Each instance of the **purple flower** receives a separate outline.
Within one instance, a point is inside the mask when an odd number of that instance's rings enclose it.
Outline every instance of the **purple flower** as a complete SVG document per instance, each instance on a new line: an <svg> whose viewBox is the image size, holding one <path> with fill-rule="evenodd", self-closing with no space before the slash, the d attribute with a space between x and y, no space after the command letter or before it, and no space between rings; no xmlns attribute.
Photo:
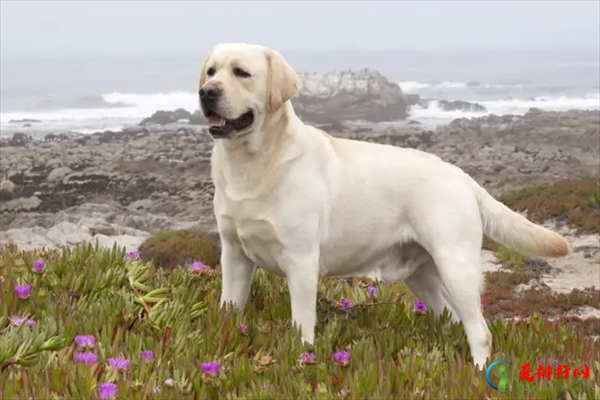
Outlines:
<svg viewBox="0 0 600 400"><path fill-rule="evenodd" d="M98 386L99 395L101 400L105 400L114 399L116 395L117 386L114 383L110 382L106 382L99 385Z"/></svg>
<svg viewBox="0 0 600 400"><path fill-rule="evenodd" d="M489 319L485 318L485 321L486 325L489 325L490 322Z"/></svg>
<svg viewBox="0 0 600 400"><path fill-rule="evenodd" d="M78 335L80 336L76 336L74 340L79 347L90 347L90 348L94 347L95 343L95 339L93 335Z"/></svg>
<svg viewBox="0 0 600 400"><path fill-rule="evenodd" d="M346 351L341 351L343 352L334 353L332 357L335 363L339 364L340 365L347 365L349 361L349 353Z"/></svg>
<svg viewBox="0 0 600 400"><path fill-rule="evenodd" d="M522 319L518 316L516 316L512 319L516 322L518 322Z"/></svg>
<svg viewBox="0 0 600 400"><path fill-rule="evenodd" d="M314 354L310 353L304 353L300 356L300 360L299 361L303 364L309 364L314 362L316 357Z"/></svg>
<svg viewBox="0 0 600 400"><path fill-rule="evenodd" d="M341 301L341 306L344 308L349 308L352 304L350 300L346 299L345 299Z"/></svg>
<svg viewBox="0 0 600 400"><path fill-rule="evenodd" d="M427 309L427 307L425 303L420 300L416 300L414 304L414 311L417 313L424 314Z"/></svg>
<svg viewBox="0 0 600 400"><path fill-rule="evenodd" d="M246 324L240 324L237 329L243 335L247 335L248 333L248 329Z"/></svg>
<svg viewBox="0 0 600 400"><path fill-rule="evenodd" d="M128 369L130 365L130 361L128 359L124 358L109 358L107 361L110 366L118 370L122 370L124 371Z"/></svg>
<svg viewBox="0 0 600 400"><path fill-rule="evenodd" d="M160 392L160 388L159 386L155 386L153 389L153 392L157 393Z"/></svg>
<svg viewBox="0 0 600 400"><path fill-rule="evenodd" d="M153 351L149 350L147 351L142 351L141 350L140 355L144 360L148 361L152 359L153 357Z"/></svg>
<svg viewBox="0 0 600 400"><path fill-rule="evenodd" d="M137 251L127 252L124 258L126 262L129 261L135 261L140 259L140 256L139 251Z"/></svg>
<svg viewBox="0 0 600 400"><path fill-rule="evenodd" d="M45 267L45 262L41 260L36 260L33 265L33 270L38 273L40 273L44 271Z"/></svg>
<svg viewBox="0 0 600 400"><path fill-rule="evenodd" d="M216 376L219 372L221 366L217 363L202 363L201 366L202 370L208 375L212 376Z"/></svg>
<svg viewBox="0 0 600 400"><path fill-rule="evenodd" d="M198 261L191 264L190 263L189 269L192 271L205 271L209 269L208 267L201 262L199 261Z"/></svg>
<svg viewBox="0 0 600 400"><path fill-rule="evenodd" d="M32 287L28 284L22 284L24 285L19 285L15 286L14 291L17 296L22 299L27 299L31 294Z"/></svg>
<svg viewBox="0 0 600 400"><path fill-rule="evenodd" d="M544 362L545 362L544 358L539 358L538 360L538 364L543 366Z"/></svg>
<svg viewBox="0 0 600 400"><path fill-rule="evenodd" d="M174 380L171 378L167 378L164 383L169 386L173 386L174 384Z"/></svg>
<svg viewBox="0 0 600 400"><path fill-rule="evenodd" d="M559 363L557 359L556 358L554 359L552 364L554 368L556 368L558 364Z"/></svg>
<svg viewBox="0 0 600 400"><path fill-rule="evenodd" d="M97 363L97 357L94 353L90 352L85 352L87 353L77 353L75 356L75 361L78 363L82 363L88 366L90 366Z"/></svg>
<svg viewBox="0 0 600 400"><path fill-rule="evenodd" d="M368 296L372 297L376 297L377 295L378 290L377 287L373 286L370 286L366 289Z"/></svg>
<svg viewBox="0 0 600 400"><path fill-rule="evenodd" d="M13 317L8 317L9 321L14 325L16 326L20 326L24 324L25 323L27 324L29 328L33 328L36 322L31 319L18 316L11 316Z"/></svg>
<svg viewBox="0 0 600 400"><path fill-rule="evenodd" d="M480 308L483 312L484 308L484 305L482 304L480 304Z"/></svg>
<svg viewBox="0 0 600 400"><path fill-rule="evenodd" d="M261 385L260 389L261 391L265 391L267 389L266 385ZM273 390L275 386L274 385L270 385L270 389L271 391Z"/></svg>

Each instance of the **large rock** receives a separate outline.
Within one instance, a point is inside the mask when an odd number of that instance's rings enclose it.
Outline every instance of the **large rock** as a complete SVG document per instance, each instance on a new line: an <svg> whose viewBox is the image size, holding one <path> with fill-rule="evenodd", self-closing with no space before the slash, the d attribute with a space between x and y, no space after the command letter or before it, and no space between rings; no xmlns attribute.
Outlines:
<svg viewBox="0 0 600 400"><path fill-rule="evenodd" d="M298 115L310 123L330 123L334 121L355 121L359 120L373 122L395 121L405 119L408 115L407 110L408 106L406 98L398 84L390 81L379 72L369 69L364 69L357 71L329 72L324 74L312 73L299 73L301 84L299 92L291 100Z"/></svg>
<svg viewBox="0 0 600 400"><path fill-rule="evenodd" d="M33 139L31 136L21 132L16 132L9 141L9 145L17 147L22 147L26 145L32 141Z"/></svg>
<svg viewBox="0 0 600 400"><path fill-rule="evenodd" d="M139 125L144 125L153 124L162 125L180 122L185 120L190 121L192 115L189 111L182 109L177 109L173 111L167 111L161 110L157 111L151 116L141 121Z"/></svg>
<svg viewBox="0 0 600 400"><path fill-rule="evenodd" d="M475 112L479 112L484 113L488 110L482 105L478 103L459 100L430 99L418 99L418 105L424 108L428 108L431 103L435 102L439 108L445 111L456 111Z"/></svg>

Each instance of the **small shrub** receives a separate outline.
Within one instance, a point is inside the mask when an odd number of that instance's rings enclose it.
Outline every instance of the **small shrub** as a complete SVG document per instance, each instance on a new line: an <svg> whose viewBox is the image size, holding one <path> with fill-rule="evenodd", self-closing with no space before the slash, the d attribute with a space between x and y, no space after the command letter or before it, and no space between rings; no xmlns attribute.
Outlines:
<svg viewBox="0 0 600 400"><path fill-rule="evenodd" d="M511 270L520 270L524 268L526 264L530 262L531 258L527 256L523 255L518 252L508 248L502 245L500 245L498 249L495 251L495 255L499 263L505 267Z"/></svg>
<svg viewBox="0 0 600 400"><path fill-rule="evenodd" d="M168 269L172 269L178 266L187 265L200 260L203 264L214 267L219 263L219 248L206 234L200 231L192 230L176 230L163 232L153 236L146 240L140 247L140 255L141 259L152 262L156 267Z"/></svg>

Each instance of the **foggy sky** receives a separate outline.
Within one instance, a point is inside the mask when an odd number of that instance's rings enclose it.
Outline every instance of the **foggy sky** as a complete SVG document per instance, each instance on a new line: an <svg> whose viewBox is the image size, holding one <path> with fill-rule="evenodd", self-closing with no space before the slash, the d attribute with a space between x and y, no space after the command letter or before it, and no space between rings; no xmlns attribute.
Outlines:
<svg viewBox="0 0 600 400"><path fill-rule="evenodd" d="M133 2L115 1L82 2L70 1L2 1L0 5L0 49L2 57L18 55L61 55L185 54L203 54L218 42L252 42L266 45L281 51L351 51L515 49L570 49L574 48L597 49L600 45L600 7L598 1L485 1L440 1L332 2L314 1L214 2L186 1L179 2L137 1Z"/></svg>

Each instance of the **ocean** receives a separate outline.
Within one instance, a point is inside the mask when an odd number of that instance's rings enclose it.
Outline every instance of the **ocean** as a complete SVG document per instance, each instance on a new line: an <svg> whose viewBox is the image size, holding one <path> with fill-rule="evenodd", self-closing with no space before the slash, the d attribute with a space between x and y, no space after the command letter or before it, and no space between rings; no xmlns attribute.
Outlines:
<svg viewBox="0 0 600 400"><path fill-rule="evenodd" d="M323 72L334 70L373 68L399 84L405 93L418 93L423 98L472 101L487 107L488 113L442 111L434 101L426 108L413 108L411 118L427 126L443 124L459 117L476 117L488 114L522 114L532 107L548 110L600 109L600 53L596 50L564 52L504 51L455 52L330 52L324 53L282 52L295 70ZM182 55L46 57L2 58L0 68L0 134L4 136L19 130L40 137L47 133L68 131L88 133L109 129L116 130L139 121L156 111L182 108L192 111L197 109L197 86L199 69L206 52L194 56ZM10 122L24 119L35 120L26 128L22 122Z"/></svg>

